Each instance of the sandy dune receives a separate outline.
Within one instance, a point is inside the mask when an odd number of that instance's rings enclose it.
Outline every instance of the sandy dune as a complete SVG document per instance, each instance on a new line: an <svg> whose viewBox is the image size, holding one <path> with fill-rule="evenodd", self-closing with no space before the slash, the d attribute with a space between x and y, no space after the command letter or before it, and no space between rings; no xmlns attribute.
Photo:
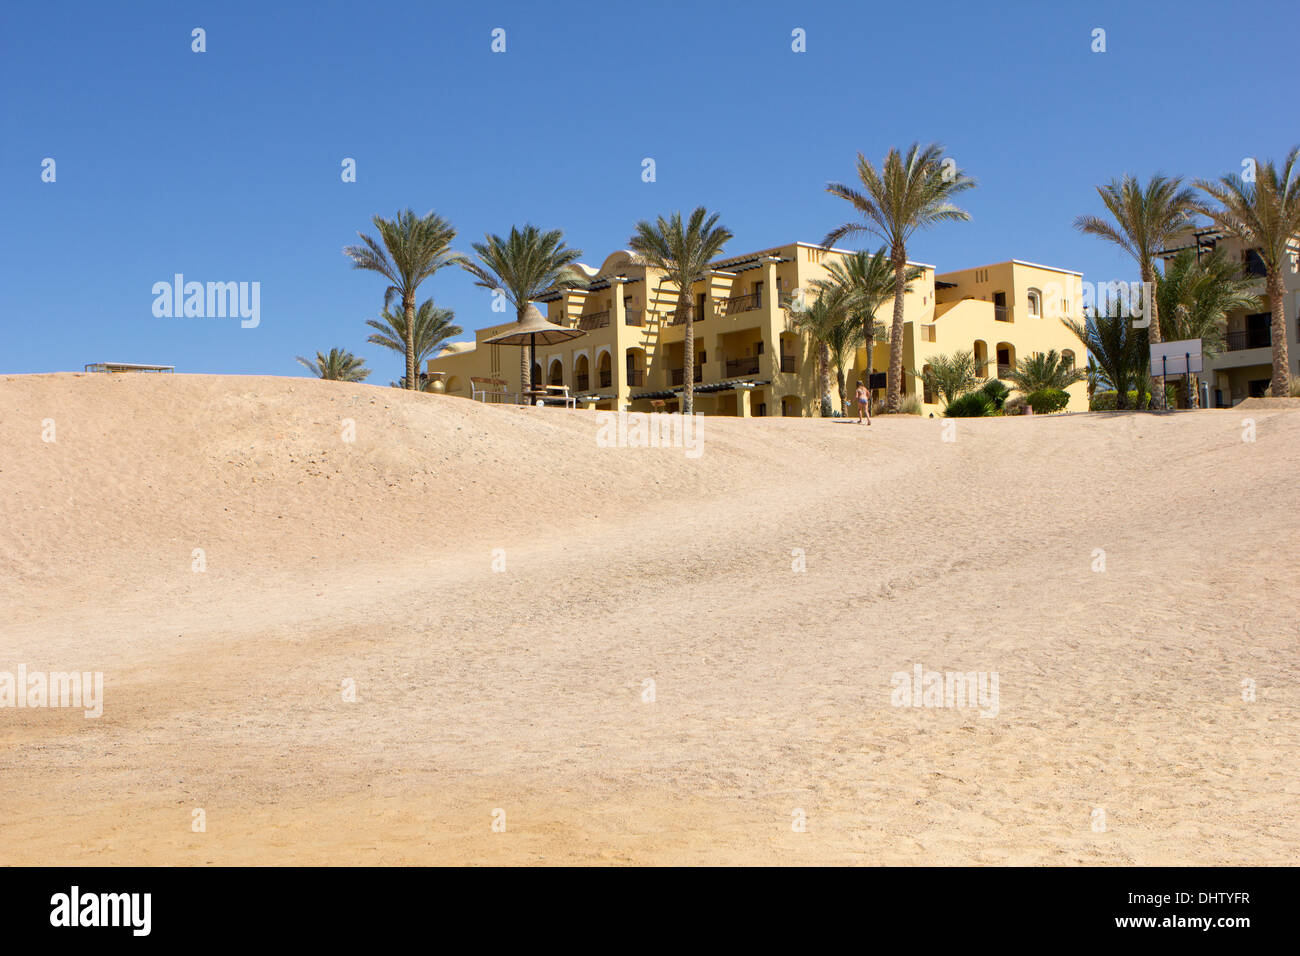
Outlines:
<svg viewBox="0 0 1300 956"><path fill-rule="evenodd" d="M257 377L56 375L0 378L0 669L103 671L104 716L57 708L0 709L0 863L1142 863L1292 863L1300 852L1298 413L1287 409L962 421L948 443L937 420L889 419L868 428L809 420L705 420L704 451L598 448L594 412L491 407L367 386ZM924 670L998 673L999 709L891 707L891 674ZM193 809L206 811L206 832L191 831ZM342 441L343 419L355 421L356 442ZM493 810L505 811L506 832L492 832ZM1255 442L1242 441L1244 417L1254 418Z"/></svg>

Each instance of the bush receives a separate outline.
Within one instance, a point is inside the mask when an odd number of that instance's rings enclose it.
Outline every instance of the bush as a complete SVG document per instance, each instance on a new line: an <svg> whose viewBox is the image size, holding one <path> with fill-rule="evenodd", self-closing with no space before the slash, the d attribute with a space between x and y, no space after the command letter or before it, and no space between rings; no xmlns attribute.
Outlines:
<svg viewBox="0 0 1300 956"><path fill-rule="evenodd" d="M922 414L921 400L915 394L902 396L899 414L907 414L918 415ZM888 414L885 410L885 401L881 399L872 402L871 413L872 417Z"/></svg>
<svg viewBox="0 0 1300 956"><path fill-rule="evenodd" d="M1296 398L1300 398L1300 378L1292 378L1290 382L1289 393L1290 397Z"/></svg>
<svg viewBox="0 0 1300 956"><path fill-rule="evenodd" d="M989 395L983 390L976 390L956 398L945 407L943 414L946 418L984 417L991 415L995 410L993 402Z"/></svg>
<svg viewBox="0 0 1300 956"><path fill-rule="evenodd" d="M1027 396L1025 401L1033 410L1035 414L1050 414L1062 410L1068 405L1069 399L1068 393L1061 389L1045 388L1036 391Z"/></svg>
<svg viewBox="0 0 1300 956"><path fill-rule="evenodd" d="M980 391L989 398L995 410L1002 410L1010 393L1009 386L997 379L991 379Z"/></svg>
<svg viewBox="0 0 1300 956"><path fill-rule="evenodd" d="M1005 415L1023 415L1026 403L1024 395L1015 395L1005 400L1003 407L1003 411Z"/></svg>
<svg viewBox="0 0 1300 956"><path fill-rule="evenodd" d="M1100 390L1095 392L1089 404L1090 411L1113 411L1117 409L1117 393L1113 390ZM1151 395L1145 396L1142 405L1138 405L1138 392L1131 389L1128 393L1128 408L1132 410L1149 408ZM1179 387L1175 385L1167 385L1166 390L1167 407L1172 408L1176 407Z"/></svg>

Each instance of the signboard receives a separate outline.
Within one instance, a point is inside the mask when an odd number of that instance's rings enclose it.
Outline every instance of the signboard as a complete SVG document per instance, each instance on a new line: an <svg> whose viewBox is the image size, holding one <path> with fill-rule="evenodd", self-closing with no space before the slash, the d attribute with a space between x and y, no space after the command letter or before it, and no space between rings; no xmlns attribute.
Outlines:
<svg viewBox="0 0 1300 956"><path fill-rule="evenodd" d="M1169 341L1150 345L1151 362L1150 371L1152 376L1194 374L1203 372L1202 340L1198 339Z"/></svg>

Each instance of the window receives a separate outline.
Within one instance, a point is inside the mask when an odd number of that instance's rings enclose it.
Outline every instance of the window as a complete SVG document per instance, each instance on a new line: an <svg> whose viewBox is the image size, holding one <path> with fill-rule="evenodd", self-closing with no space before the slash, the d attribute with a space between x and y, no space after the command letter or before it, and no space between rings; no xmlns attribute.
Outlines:
<svg viewBox="0 0 1300 956"><path fill-rule="evenodd" d="M1036 289L1030 289L1028 292L1028 314L1033 317L1041 317L1042 313L1041 302L1041 293Z"/></svg>

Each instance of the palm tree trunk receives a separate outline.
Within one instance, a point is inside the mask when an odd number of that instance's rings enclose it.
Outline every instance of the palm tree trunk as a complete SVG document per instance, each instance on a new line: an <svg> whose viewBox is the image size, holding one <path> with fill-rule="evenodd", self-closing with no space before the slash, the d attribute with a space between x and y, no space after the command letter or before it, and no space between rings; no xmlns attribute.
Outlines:
<svg viewBox="0 0 1300 956"><path fill-rule="evenodd" d="M820 409L824 412L829 405L833 416L833 405L831 401L832 376L831 365L831 350L828 344L822 343L820 348L821 388L822 401Z"/></svg>
<svg viewBox="0 0 1300 956"><path fill-rule="evenodd" d="M405 345L406 373L407 389L412 390L419 389L415 371L415 302L414 295L404 297L403 306L406 326Z"/></svg>
<svg viewBox="0 0 1300 956"><path fill-rule="evenodd" d="M520 391L519 400L521 404L527 404L526 393L532 386L531 380L532 360L531 349L526 345L521 345L520 350L521 355L520 362ZM517 306L517 322L522 323L525 319L527 303Z"/></svg>
<svg viewBox="0 0 1300 956"><path fill-rule="evenodd" d="M1283 277L1280 269L1273 269L1267 274L1266 284L1271 306L1271 327L1273 371L1271 389L1272 397L1287 397L1289 393L1289 361L1284 298L1285 290Z"/></svg>
<svg viewBox="0 0 1300 956"><path fill-rule="evenodd" d="M1143 264L1141 274L1145 293L1149 289L1150 309L1148 332L1148 344L1160 344L1163 340L1159 322L1157 302L1157 280L1154 267L1149 264ZM1157 370L1153 367L1151 371L1152 386L1151 391L1152 398L1151 409L1158 410L1165 408L1165 393L1163 379L1160 387L1156 387L1154 380Z"/></svg>
<svg viewBox="0 0 1300 956"><path fill-rule="evenodd" d="M890 354L887 383L886 413L899 413L901 406L901 401L904 301L906 286L906 252L904 246L896 245L891 251L891 260L895 274L894 306L890 342Z"/></svg>
<svg viewBox="0 0 1300 956"><path fill-rule="evenodd" d="M686 415L694 414L693 400L694 362L693 307L690 296L690 286L687 282L683 287L684 290L679 297L679 309L685 309L683 380L684 384L683 399L683 410Z"/></svg>

